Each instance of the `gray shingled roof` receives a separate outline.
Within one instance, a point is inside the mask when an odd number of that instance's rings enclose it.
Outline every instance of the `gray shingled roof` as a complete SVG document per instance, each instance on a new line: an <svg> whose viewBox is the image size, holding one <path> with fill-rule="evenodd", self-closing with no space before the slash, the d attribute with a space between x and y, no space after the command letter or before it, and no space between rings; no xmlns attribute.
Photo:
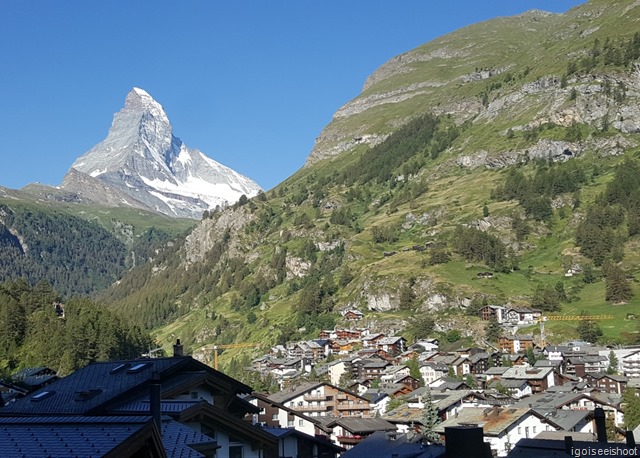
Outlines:
<svg viewBox="0 0 640 458"><path fill-rule="evenodd" d="M95 362L23 398L11 403L0 409L0 416L23 415L99 415L107 405L111 406L127 397L135 395L148 396L149 382L153 373L158 372L161 378L163 393L187 384L190 377L196 380L204 379L205 371L210 377L214 376L236 393L251 393L251 388L189 357L144 359L132 361Z"/></svg>
<svg viewBox="0 0 640 458"><path fill-rule="evenodd" d="M422 458L441 458L445 456L445 447L438 445L424 445L422 441L422 437L418 435L412 438L408 438L406 434L397 434L392 441L387 437L387 433L380 431L372 434L355 447L342 454L340 458L359 458L390 457L395 456L399 457Z"/></svg>
<svg viewBox="0 0 640 458"><path fill-rule="evenodd" d="M149 425L150 417L77 417L22 417L0 418L0 456L7 457L29 457L27 458L78 456L85 458L102 457Z"/></svg>

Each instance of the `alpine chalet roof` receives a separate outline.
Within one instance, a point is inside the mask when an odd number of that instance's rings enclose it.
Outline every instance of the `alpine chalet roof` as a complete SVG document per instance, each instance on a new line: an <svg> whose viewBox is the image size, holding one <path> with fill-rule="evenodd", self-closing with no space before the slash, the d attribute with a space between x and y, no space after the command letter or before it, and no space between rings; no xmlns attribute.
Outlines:
<svg viewBox="0 0 640 458"><path fill-rule="evenodd" d="M193 383L206 379L213 380L227 391L238 393L251 393L251 388L187 356L177 357L145 359L125 361L94 362L75 372L0 409L0 416L25 415L98 415L107 407L135 396L148 397L150 380L154 372L159 373L164 394L169 389L175 390L188 385L190 379Z"/></svg>

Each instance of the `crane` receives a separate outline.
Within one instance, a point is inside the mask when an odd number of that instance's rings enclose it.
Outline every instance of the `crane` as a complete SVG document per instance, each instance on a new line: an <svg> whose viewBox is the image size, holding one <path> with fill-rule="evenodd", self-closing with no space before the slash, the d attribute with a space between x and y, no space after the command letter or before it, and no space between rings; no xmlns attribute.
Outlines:
<svg viewBox="0 0 640 458"><path fill-rule="evenodd" d="M219 354L218 349L243 348L254 347L258 347L262 344L254 343L237 343L235 344L214 344L213 348L214 352L214 369L218 370L218 358Z"/></svg>
<svg viewBox="0 0 640 458"><path fill-rule="evenodd" d="M544 327L544 321L596 321L612 319L615 317L612 315L551 315L549 316L540 316L538 319L540 326L541 345L543 349L546 344L546 337Z"/></svg>

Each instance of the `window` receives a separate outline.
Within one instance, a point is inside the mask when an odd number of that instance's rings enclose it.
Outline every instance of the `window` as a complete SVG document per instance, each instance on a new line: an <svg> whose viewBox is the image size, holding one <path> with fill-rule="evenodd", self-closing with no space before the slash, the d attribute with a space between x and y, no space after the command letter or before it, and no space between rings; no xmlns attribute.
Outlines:
<svg viewBox="0 0 640 458"><path fill-rule="evenodd" d="M194 391L193 390L190 394L191 399L195 399L194 400L198 399L198 392Z"/></svg>
<svg viewBox="0 0 640 458"><path fill-rule="evenodd" d="M536 434L536 426L533 426L532 429L533 434Z"/></svg>
<svg viewBox="0 0 640 458"><path fill-rule="evenodd" d="M48 391L48 390L37 394L32 397L31 400L33 402L37 402L47 398L51 396L56 393L53 391Z"/></svg>
<svg viewBox="0 0 640 458"><path fill-rule="evenodd" d="M108 373L112 374L115 374L120 372L130 367L130 364L128 363L124 363L120 364L114 368Z"/></svg>
<svg viewBox="0 0 640 458"><path fill-rule="evenodd" d="M230 445L229 448L229 458L243 458L243 445Z"/></svg>
<svg viewBox="0 0 640 458"><path fill-rule="evenodd" d="M521 428L520 425L517 429L517 433L520 434L521 434L522 430L521 432Z"/></svg>
<svg viewBox="0 0 640 458"><path fill-rule="evenodd" d="M146 368L150 366L150 364L148 363L140 363L130 368L125 372L128 374L132 374L140 372Z"/></svg>
<svg viewBox="0 0 640 458"><path fill-rule="evenodd" d="M298 426L303 427L304 425L304 421L303 419L299 419Z"/></svg>
<svg viewBox="0 0 640 458"><path fill-rule="evenodd" d="M528 438L529 438L529 427L527 427L529 426L525 427L525 437Z"/></svg>
<svg viewBox="0 0 640 458"><path fill-rule="evenodd" d="M293 427L294 425L294 421L295 420L292 419L288 420L287 426L289 427Z"/></svg>
<svg viewBox="0 0 640 458"><path fill-rule="evenodd" d="M273 414L272 416L272 420L278 420L278 414Z"/></svg>

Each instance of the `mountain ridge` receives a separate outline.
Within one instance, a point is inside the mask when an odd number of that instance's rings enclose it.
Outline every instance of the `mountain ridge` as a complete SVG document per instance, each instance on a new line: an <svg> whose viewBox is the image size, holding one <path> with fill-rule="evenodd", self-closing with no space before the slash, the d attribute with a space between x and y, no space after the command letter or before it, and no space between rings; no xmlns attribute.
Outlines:
<svg viewBox="0 0 640 458"><path fill-rule="evenodd" d="M367 326L383 332L403 332L407 339L434 336L453 345L470 345L485 332L476 311L486 303L541 308L546 313L616 315L615 326L605 327L602 343L635 343L636 322L625 317L640 305L640 215L635 206L638 182L623 172L636 170L640 153L640 74L635 70L640 58L640 1L592 1L561 15L529 14L473 25L407 52L420 56L394 75L377 81L341 108L323 132L307 165L270 191L205 215L190 233L156 245L148 263L131 270L100 295L101 299L133 322L151 328L167 349L177 336L200 357L207 358L209 345L248 341L268 345L317 335L318 330L347 325L339 313L352 308L364 312ZM548 323L548 341L580 337L571 322ZM611 298L611 277L622 278L632 296Z"/></svg>
<svg viewBox="0 0 640 458"><path fill-rule="evenodd" d="M76 159L64 179L61 188L95 202L101 202L101 196L111 205L130 205L156 211L171 216L198 218L206 211L232 204L243 195L251 197L261 190L259 186L251 180L207 157L197 149L190 149L177 137L173 135L173 129L162 106L145 91L139 88L133 88L126 97L124 108L115 115L108 135L104 140ZM102 182L102 189L96 194L97 184L89 178ZM78 174L87 175L83 179Z"/></svg>

